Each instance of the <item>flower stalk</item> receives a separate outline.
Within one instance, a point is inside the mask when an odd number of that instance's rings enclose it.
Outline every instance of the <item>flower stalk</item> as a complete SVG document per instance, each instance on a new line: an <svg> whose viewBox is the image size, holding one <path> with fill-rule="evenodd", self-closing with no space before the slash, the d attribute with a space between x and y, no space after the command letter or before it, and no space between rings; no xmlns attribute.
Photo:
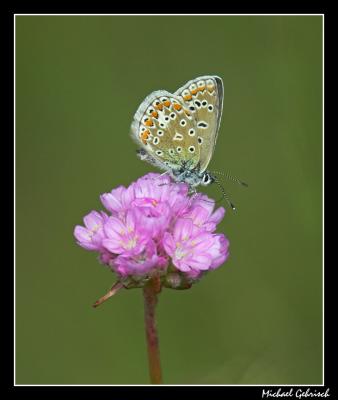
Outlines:
<svg viewBox="0 0 338 400"><path fill-rule="evenodd" d="M150 279L143 289L144 301L145 325L148 356L149 370L150 380L152 384L162 384L162 374L160 360L159 342L156 324L156 318L155 313L156 307L158 300L158 295L161 289L161 285L159 277L155 277Z"/></svg>

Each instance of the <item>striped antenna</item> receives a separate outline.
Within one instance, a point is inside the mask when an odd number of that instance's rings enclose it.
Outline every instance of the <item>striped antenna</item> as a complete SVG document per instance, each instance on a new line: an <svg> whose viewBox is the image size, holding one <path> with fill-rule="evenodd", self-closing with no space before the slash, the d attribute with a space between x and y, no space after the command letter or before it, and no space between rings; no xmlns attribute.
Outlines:
<svg viewBox="0 0 338 400"><path fill-rule="evenodd" d="M226 200L229 205L232 209L234 211L236 211L236 207L234 205L230 200L227 195L224 188L218 179L214 176L213 175L214 182L217 184L221 191L223 196L222 197L221 199L216 202L218 202L223 200L224 199Z"/></svg>
<svg viewBox="0 0 338 400"><path fill-rule="evenodd" d="M214 174L218 174L223 176L234 182L235 182L243 186L248 187L248 184L242 181L237 178L234 177L228 173L226 173L218 171L209 171L212 172Z"/></svg>

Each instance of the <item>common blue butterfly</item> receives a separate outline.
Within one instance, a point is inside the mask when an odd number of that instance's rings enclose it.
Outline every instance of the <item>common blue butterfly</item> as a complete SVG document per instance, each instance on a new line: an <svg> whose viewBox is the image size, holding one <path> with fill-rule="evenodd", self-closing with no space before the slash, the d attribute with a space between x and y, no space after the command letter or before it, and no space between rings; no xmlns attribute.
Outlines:
<svg viewBox="0 0 338 400"><path fill-rule="evenodd" d="M177 182L186 182L192 190L200 184L206 186L213 182L219 183L215 176L207 169L215 148L218 133L222 114L223 102L223 80L217 76L201 76L188 82L173 94L164 90L154 91L144 99L134 116L131 128L132 137L142 148L137 151L139 158L165 171ZM243 183L229 176L233 180ZM224 197L226 197L224 190L222 190ZM229 202L232 208L235 207Z"/></svg>

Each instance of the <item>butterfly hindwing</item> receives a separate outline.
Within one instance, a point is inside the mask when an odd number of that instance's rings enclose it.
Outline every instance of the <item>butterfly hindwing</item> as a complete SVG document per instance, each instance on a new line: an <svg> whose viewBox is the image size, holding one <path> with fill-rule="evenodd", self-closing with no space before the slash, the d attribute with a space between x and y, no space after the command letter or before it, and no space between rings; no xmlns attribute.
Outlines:
<svg viewBox="0 0 338 400"><path fill-rule="evenodd" d="M200 149L200 172L205 171L210 161L215 147L221 118L223 103L223 83L221 78L216 76L202 76L190 81L174 93L193 115L196 122L197 134L197 138Z"/></svg>
<svg viewBox="0 0 338 400"><path fill-rule="evenodd" d="M141 155L147 161L165 170L171 170L178 169L183 165L191 169L195 168L199 162L200 158L200 148L197 138L197 130L196 121L192 114L181 99L164 90L160 90L152 93L142 102L134 117L132 125L132 137L146 150Z"/></svg>

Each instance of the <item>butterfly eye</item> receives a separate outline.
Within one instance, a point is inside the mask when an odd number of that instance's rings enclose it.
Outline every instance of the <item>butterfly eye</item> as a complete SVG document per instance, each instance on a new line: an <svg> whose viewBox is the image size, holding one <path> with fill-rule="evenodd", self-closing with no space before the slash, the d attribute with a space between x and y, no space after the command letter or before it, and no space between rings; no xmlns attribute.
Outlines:
<svg viewBox="0 0 338 400"><path fill-rule="evenodd" d="M202 101L202 107L204 107L204 109L207 105L208 104L207 101L203 100L205 101Z"/></svg>
<svg viewBox="0 0 338 400"><path fill-rule="evenodd" d="M194 136L195 134L195 130L192 128L191 128L188 133L189 133L190 136Z"/></svg>
<svg viewBox="0 0 338 400"><path fill-rule="evenodd" d="M156 153L158 156L162 156L163 154L163 152L161 150L157 150Z"/></svg>
<svg viewBox="0 0 338 400"><path fill-rule="evenodd" d="M195 151L195 147L194 146L190 146L188 149L190 153L194 153Z"/></svg>
<svg viewBox="0 0 338 400"><path fill-rule="evenodd" d="M164 132L162 130L158 130L157 133L158 136L163 136Z"/></svg>
<svg viewBox="0 0 338 400"><path fill-rule="evenodd" d="M160 127L164 128L165 126L165 124L161 122L159 125L160 125Z"/></svg>
<svg viewBox="0 0 338 400"><path fill-rule="evenodd" d="M154 109L153 108L149 108L147 111L147 112L150 116L154 111Z"/></svg>
<svg viewBox="0 0 338 400"><path fill-rule="evenodd" d="M197 100L195 101L194 102L195 105L198 109L201 108L201 102Z"/></svg>
<svg viewBox="0 0 338 400"><path fill-rule="evenodd" d="M208 111L211 112L213 111L213 105L209 105L208 107Z"/></svg>
<svg viewBox="0 0 338 400"><path fill-rule="evenodd" d="M159 100L161 100L161 102L166 102L168 99L165 97L163 97Z"/></svg>
<svg viewBox="0 0 338 400"><path fill-rule="evenodd" d="M183 128L186 124L186 120L182 119L180 122L180 124Z"/></svg>
<svg viewBox="0 0 338 400"><path fill-rule="evenodd" d="M171 113L170 116L170 118L174 120L176 118L176 114L175 113Z"/></svg>
<svg viewBox="0 0 338 400"><path fill-rule="evenodd" d="M202 178L201 184L204 185L209 185L213 180L209 174L207 173L205 173Z"/></svg>
<svg viewBox="0 0 338 400"><path fill-rule="evenodd" d="M160 141L161 140L157 137L154 137L153 142L153 144L157 145Z"/></svg>
<svg viewBox="0 0 338 400"><path fill-rule="evenodd" d="M182 149L182 147L177 147L176 150L178 153L181 153Z"/></svg>
<svg viewBox="0 0 338 400"><path fill-rule="evenodd" d="M175 154L175 150L173 149L169 149L169 154L173 156Z"/></svg>
<svg viewBox="0 0 338 400"><path fill-rule="evenodd" d="M201 145L203 142L203 138L199 137L198 138L198 143Z"/></svg>

